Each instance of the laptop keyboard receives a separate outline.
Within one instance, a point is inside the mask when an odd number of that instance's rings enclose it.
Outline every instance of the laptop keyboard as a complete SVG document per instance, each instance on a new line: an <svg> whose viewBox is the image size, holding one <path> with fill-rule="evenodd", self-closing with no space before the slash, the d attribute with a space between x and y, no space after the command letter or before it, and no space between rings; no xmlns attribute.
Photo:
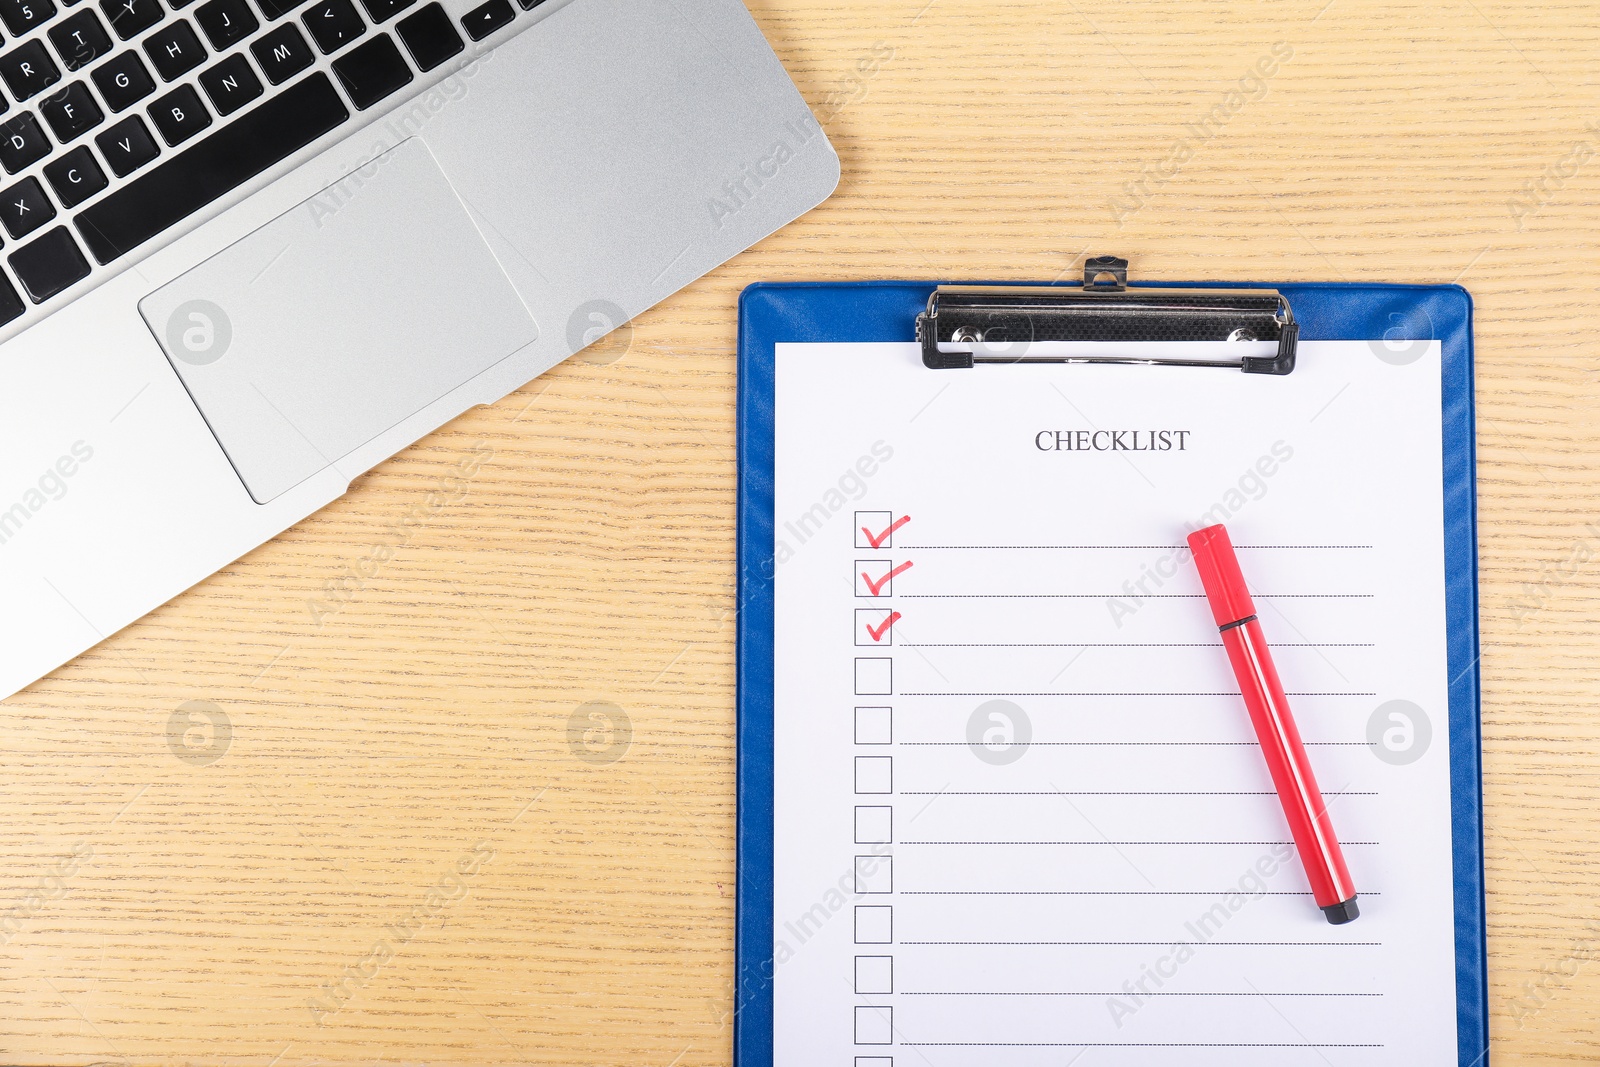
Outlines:
<svg viewBox="0 0 1600 1067"><path fill-rule="evenodd" d="M0 257L0 326L90 278L95 265L108 266L454 57L507 24L517 15L510 0L489 0L454 21L440 3L413 0L311 0L110 0L14 0L0 0L0 87L0 165L6 176L0 192ZM543 0L516 0L525 12ZM318 55L330 57L325 69L315 69Z"/></svg>

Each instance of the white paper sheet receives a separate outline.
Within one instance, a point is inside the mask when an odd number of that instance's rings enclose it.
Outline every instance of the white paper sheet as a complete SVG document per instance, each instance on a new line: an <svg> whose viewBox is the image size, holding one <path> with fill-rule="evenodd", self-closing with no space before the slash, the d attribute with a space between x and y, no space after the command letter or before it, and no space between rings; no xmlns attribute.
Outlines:
<svg viewBox="0 0 1600 1067"><path fill-rule="evenodd" d="M1011 365L926 371L913 344L776 346L776 742L775 1037L777 1067L1039 1067L1164 1064L1291 1065L1455 1064L1456 1045L1438 344L1407 363L1364 342L1308 342L1287 378L1214 369L1078 365ZM1220 520L1228 525L1360 895L1361 918L1335 928L1317 910L1183 541L1188 531Z"/></svg>

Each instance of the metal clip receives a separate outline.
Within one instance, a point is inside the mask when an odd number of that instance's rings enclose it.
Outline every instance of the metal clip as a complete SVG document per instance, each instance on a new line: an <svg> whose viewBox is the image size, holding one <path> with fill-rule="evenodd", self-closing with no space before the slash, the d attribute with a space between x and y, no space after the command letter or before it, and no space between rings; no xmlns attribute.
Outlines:
<svg viewBox="0 0 1600 1067"><path fill-rule="evenodd" d="M916 333L926 367L937 369L969 368L978 364L1034 362L1053 363L1117 363L1237 368L1247 373L1289 374L1295 366L1298 327L1287 300L1276 289L1182 289L1127 285L1128 261L1111 255L1085 259L1082 287L1050 286L941 285L930 296L926 310L916 318ZM1277 342L1276 354L1202 358L1151 357L1132 350L1098 349L1089 354L1055 355L1024 354L1035 341L1120 343L1187 341L1222 342Z"/></svg>

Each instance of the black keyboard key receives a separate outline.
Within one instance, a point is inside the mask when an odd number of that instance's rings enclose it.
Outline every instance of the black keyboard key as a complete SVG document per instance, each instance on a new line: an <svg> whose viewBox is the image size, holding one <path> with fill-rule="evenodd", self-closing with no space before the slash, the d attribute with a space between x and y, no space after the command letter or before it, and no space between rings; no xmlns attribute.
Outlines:
<svg viewBox="0 0 1600 1067"><path fill-rule="evenodd" d="M373 23L381 23L413 5L417 0L362 0L363 5Z"/></svg>
<svg viewBox="0 0 1600 1067"><path fill-rule="evenodd" d="M8 173L16 173L49 154L51 143L30 112L26 111L0 124L0 163Z"/></svg>
<svg viewBox="0 0 1600 1067"><path fill-rule="evenodd" d="M100 0L101 9L119 39L126 41L159 22L164 16L159 0Z"/></svg>
<svg viewBox="0 0 1600 1067"><path fill-rule="evenodd" d="M41 113L49 124L59 143L67 144L103 121L105 116L83 82L78 81L55 93L41 99L38 106Z"/></svg>
<svg viewBox="0 0 1600 1067"><path fill-rule="evenodd" d="M524 10L530 10L542 3L545 0L518 0Z"/></svg>
<svg viewBox="0 0 1600 1067"><path fill-rule="evenodd" d="M356 107L365 110L413 80L413 75L399 51L387 34L383 34L354 49L333 63L334 70Z"/></svg>
<svg viewBox="0 0 1600 1067"><path fill-rule="evenodd" d="M305 12L301 20L323 54L329 54L365 33L365 25L349 0L321 0Z"/></svg>
<svg viewBox="0 0 1600 1067"><path fill-rule="evenodd" d="M48 31L49 38L69 71L75 71L109 53L112 47L111 39L92 9L84 9L74 14Z"/></svg>
<svg viewBox="0 0 1600 1067"><path fill-rule="evenodd" d="M11 254L8 260L33 303L41 303L88 275L91 268L65 226L58 226Z"/></svg>
<svg viewBox="0 0 1600 1067"><path fill-rule="evenodd" d="M168 0L169 6L175 11L182 10L191 4L194 0Z"/></svg>
<svg viewBox="0 0 1600 1067"><path fill-rule="evenodd" d="M439 3L435 2L404 18L396 25L396 31L419 68L425 72L433 69L462 51L465 43L455 29L450 18Z"/></svg>
<svg viewBox="0 0 1600 1067"><path fill-rule="evenodd" d="M92 72L91 77L102 96L113 112L121 112L154 91L155 83L135 51L125 51L102 65Z"/></svg>
<svg viewBox="0 0 1600 1067"><path fill-rule="evenodd" d="M0 76L6 83L16 100L21 101L33 96L59 81L61 76L60 71L50 57L41 41L35 39L24 43L5 53L0 55Z"/></svg>
<svg viewBox="0 0 1600 1067"><path fill-rule="evenodd" d="M224 51L257 29L260 24L245 0L210 0L195 11L195 18L216 52Z"/></svg>
<svg viewBox="0 0 1600 1067"><path fill-rule="evenodd" d="M55 15L57 10L52 0L0 0L0 18L14 37L20 37L43 23Z"/></svg>
<svg viewBox="0 0 1600 1067"><path fill-rule="evenodd" d="M172 81L202 63L206 56L205 49L186 20L179 20L162 28L144 41L143 46L153 65L165 81Z"/></svg>
<svg viewBox="0 0 1600 1067"><path fill-rule="evenodd" d="M37 179L30 177L0 191L0 218L9 234L14 238L24 237L45 224L55 217L56 212Z"/></svg>
<svg viewBox="0 0 1600 1067"><path fill-rule="evenodd" d="M319 71L224 125L214 133L77 214L75 223L95 258L106 264L239 186L344 122L350 115L327 76Z"/></svg>
<svg viewBox="0 0 1600 1067"><path fill-rule="evenodd" d="M467 33L474 41L482 39L511 22L514 12L508 0L490 0L461 17L462 24Z"/></svg>
<svg viewBox="0 0 1600 1067"><path fill-rule="evenodd" d="M105 188L109 181L87 146L80 146L44 166L44 174L65 208L73 208Z"/></svg>
<svg viewBox="0 0 1600 1067"><path fill-rule="evenodd" d="M280 84L310 65L314 58L312 51L293 23L286 23L251 44L250 49L270 82L275 85Z"/></svg>
<svg viewBox="0 0 1600 1067"><path fill-rule="evenodd" d="M290 13L302 5L306 0L258 0L258 4L269 21L276 20Z"/></svg>
<svg viewBox="0 0 1600 1067"><path fill-rule="evenodd" d="M95 137L95 141L116 176L123 178L159 155L159 150L140 117L134 114Z"/></svg>
<svg viewBox="0 0 1600 1067"><path fill-rule="evenodd" d="M0 325L10 322L22 314L26 307L8 280L0 274Z"/></svg>
<svg viewBox="0 0 1600 1067"><path fill-rule="evenodd" d="M188 85L183 85L153 102L149 108L149 115L169 146L175 146L213 124L211 118L195 89Z"/></svg>
<svg viewBox="0 0 1600 1067"><path fill-rule="evenodd" d="M227 116L263 94L262 84L242 54L234 54L200 74L199 80L220 116Z"/></svg>

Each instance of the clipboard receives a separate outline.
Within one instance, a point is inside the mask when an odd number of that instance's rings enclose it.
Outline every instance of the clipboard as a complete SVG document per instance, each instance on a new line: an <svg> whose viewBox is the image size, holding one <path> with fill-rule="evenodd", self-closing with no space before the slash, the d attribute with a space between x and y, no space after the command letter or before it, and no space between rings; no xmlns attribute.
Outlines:
<svg viewBox="0 0 1600 1067"><path fill-rule="evenodd" d="M999 364L1047 359L1059 363L1163 363L1140 348L1154 341L1232 339L1245 342L1239 359L1204 360L1193 373L1293 375L1300 341L1361 340L1399 348L1412 339L1440 341L1448 732L1458 1062L1464 1067L1482 1062L1488 1043L1479 713L1472 312L1471 297L1459 286L1330 283L1244 284L1206 282L1169 286L1126 281L1126 262L1106 257L1087 261L1082 284L998 284L943 286L928 282L760 283L743 290L739 313L738 478L738 867L734 1047L736 1067L765 1067L773 1062L774 814L774 346L781 343L918 342L929 375L1005 374ZM1046 340L1064 345L1057 354L1018 356L1020 339L1029 353L1051 352Z"/></svg>

